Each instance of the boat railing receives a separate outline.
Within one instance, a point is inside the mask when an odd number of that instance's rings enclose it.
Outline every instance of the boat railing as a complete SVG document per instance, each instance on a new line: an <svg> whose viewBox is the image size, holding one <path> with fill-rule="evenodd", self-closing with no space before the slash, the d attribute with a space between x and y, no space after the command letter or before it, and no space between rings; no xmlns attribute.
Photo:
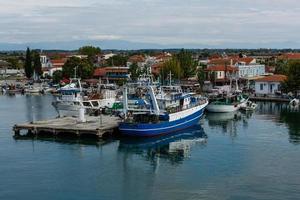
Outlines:
<svg viewBox="0 0 300 200"><path fill-rule="evenodd" d="M182 111L187 110L191 108L193 108L204 104L208 102L207 99L202 99L194 103L190 103L190 104L184 107L180 106L174 107L172 107L168 109L166 109L169 114L170 114Z"/></svg>

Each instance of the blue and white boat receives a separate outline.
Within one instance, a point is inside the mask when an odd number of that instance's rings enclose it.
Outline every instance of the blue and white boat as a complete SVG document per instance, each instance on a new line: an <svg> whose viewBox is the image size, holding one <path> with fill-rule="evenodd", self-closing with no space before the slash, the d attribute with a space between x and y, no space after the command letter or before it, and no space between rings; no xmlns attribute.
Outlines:
<svg viewBox="0 0 300 200"><path fill-rule="evenodd" d="M125 87L123 95L123 104L124 120L119 125L119 129L122 134L131 136L150 137L170 133L190 127L198 123L203 114L205 108L208 104L207 98L195 95L194 93L183 93L179 86L166 86L162 87L149 85L140 88L136 88L137 99L134 107L131 102L133 101L128 98L128 88Z"/></svg>

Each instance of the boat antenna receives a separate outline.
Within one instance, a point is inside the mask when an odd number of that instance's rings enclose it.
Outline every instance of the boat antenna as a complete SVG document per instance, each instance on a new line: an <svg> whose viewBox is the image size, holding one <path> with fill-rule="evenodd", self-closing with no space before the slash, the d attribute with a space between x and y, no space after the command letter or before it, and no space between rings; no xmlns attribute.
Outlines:
<svg viewBox="0 0 300 200"><path fill-rule="evenodd" d="M78 66L75 66L75 80L76 78L77 70Z"/></svg>

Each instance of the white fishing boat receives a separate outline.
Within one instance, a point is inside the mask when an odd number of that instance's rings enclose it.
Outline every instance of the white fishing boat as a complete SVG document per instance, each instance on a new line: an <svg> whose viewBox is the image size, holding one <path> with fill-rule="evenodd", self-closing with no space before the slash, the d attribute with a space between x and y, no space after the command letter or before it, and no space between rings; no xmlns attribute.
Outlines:
<svg viewBox="0 0 300 200"><path fill-rule="evenodd" d="M55 108L59 114L60 117L67 116L78 116L81 108L84 108L85 114L89 114L97 112L104 108L111 108L116 100L115 96L116 92L110 89L101 89L101 93L97 93L84 97L83 94L80 79L71 79L71 83L59 89L60 93L55 102L51 103Z"/></svg>
<svg viewBox="0 0 300 200"><path fill-rule="evenodd" d="M246 105L247 101L248 101L248 97L244 95L240 94L236 95L229 95L225 97L215 100L209 104L206 108L208 112L222 113L231 112L237 111L237 110Z"/></svg>

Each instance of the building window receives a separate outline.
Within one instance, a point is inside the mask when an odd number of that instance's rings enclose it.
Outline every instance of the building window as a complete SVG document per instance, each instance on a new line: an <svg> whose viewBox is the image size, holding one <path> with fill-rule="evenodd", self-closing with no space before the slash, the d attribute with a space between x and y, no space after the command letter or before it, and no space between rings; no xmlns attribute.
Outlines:
<svg viewBox="0 0 300 200"><path fill-rule="evenodd" d="M260 90L263 90L263 84L260 84Z"/></svg>

